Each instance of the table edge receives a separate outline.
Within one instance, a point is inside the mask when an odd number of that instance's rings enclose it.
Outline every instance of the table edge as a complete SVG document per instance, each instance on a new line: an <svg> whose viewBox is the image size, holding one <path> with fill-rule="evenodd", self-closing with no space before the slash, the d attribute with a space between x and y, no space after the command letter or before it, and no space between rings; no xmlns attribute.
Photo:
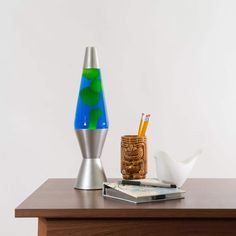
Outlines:
<svg viewBox="0 0 236 236"><path fill-rule="evenodd" d="M15 217L19 218L22 217L32 217L55 218L236 218L236 209L165 209L147 209L141 208L143 209L45 209L47 210L41 209L36 209L32 210L24 209L15 209ZM96 217L93 216L96 215Z"/></svg>

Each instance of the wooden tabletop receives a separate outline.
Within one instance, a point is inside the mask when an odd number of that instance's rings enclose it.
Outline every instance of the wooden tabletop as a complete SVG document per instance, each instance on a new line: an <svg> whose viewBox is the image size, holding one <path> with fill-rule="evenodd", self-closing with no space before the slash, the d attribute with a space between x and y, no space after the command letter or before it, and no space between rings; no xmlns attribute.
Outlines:
<svg viewBox="0 0 236 236"><path fill-rule="evenodd" d="M78 190L74 190L75 179L49 179L15 209L15 217L33 217L56 218L132 218L140 217L145 218L173 218L236 218L236 179L188 179L182 188L186 191L185 198L176 200L152 203L139 204L137 205L130 203L112 199L103 199L101 190L90 191Z"/></svg>

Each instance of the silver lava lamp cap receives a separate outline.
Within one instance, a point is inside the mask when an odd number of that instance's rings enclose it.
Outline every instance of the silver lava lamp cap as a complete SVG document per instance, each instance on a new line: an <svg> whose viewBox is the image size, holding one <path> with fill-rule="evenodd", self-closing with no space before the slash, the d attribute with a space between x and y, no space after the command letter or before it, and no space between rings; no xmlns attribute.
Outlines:
<svg viewBox="0 0 236 236"><path fill-rule="evenodd" d="M84 63L83 68L100 68L99 65L98 57L97 53L97 49L94 47L86 47L85 55L84 59Z"/></svg>

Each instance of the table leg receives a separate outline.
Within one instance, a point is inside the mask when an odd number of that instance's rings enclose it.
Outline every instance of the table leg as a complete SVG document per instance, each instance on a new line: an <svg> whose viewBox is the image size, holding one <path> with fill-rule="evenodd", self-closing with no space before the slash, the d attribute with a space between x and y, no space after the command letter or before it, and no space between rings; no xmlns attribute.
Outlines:
<svg viewBox="0 0 236 236"><path fill-rule="evenodd" d="M38 221L38 236L47 236L47 220L44 218L39 218Z"/></svg>

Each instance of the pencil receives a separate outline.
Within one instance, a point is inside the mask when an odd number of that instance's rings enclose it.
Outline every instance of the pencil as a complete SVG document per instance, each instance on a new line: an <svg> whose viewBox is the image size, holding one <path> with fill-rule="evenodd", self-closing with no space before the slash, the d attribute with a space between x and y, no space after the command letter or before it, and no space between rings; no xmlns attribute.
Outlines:
<svg viewBox="0 0 236 236"><path fill-rule="evenodd" d="M150 114L149 114L145 116L145 119L143 123L141 131L140 136L145 136L146 132L149 122Z"/></svg>
<svg viewBox="0 0 236 236"><path fill-rule="evenodd" d="M138 136L141 136L141 132L143 125L143 121L144 113L142 113L139 126L138 132Z"/></svg>

